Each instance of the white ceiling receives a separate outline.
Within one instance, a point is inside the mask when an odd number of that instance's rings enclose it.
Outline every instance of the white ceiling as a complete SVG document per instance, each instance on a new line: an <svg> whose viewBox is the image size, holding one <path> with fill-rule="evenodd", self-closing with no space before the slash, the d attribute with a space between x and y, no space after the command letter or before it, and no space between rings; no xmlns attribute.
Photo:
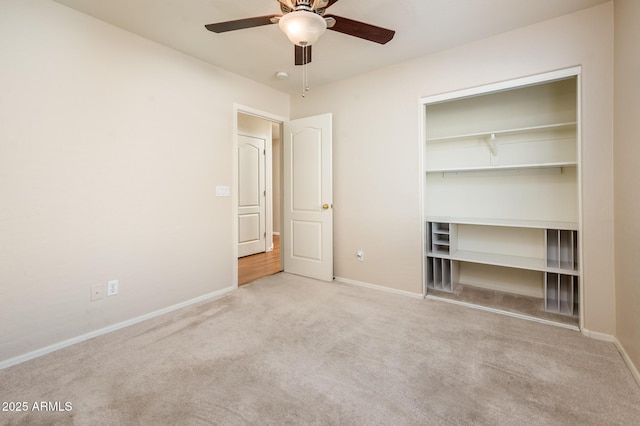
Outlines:
<svg viewBox="0 0 640 426"><path fill-rule="evenodd" d="M381 45L328 30L313 47L313 60L309 67L309 76L312 87L427 54L604 3L610 0L339 0L326 12L333 14L396 30L395 38L385 45ZM210 23L280 13L278 0L54 0L77 10L225 69L285 92L296 93L301 90L301 67L294 66L293 46L275 24L218 34L205 30L204 25ZM290 75L288 80L280 80L275 77L277 71L285 71Z"/></svg>

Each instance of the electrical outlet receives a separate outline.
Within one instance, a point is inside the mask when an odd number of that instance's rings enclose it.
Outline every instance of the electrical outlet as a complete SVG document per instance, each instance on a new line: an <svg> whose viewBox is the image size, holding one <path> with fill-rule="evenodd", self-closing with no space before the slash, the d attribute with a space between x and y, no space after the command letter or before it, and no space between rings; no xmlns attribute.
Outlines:
<svg viewBox="0 0 640 426"><path fill-rule="evenodd" d="M118 294L119 287L119 283L118 280L109 280L107 286L107 296L112 296Z"/></svg>
<svg viewBox="0 0 640 426"><path fill-rule="evenodd" d="M356 256L358 261L364 261L364 251L362 250L357 250Z"/></svg>
<svg viewBox="0 0 640 426"><path fill-rule="evenodd" d="M103 298L105 293L105 289L103 284L95 284L90 287L90 301L95 301Z"/></svg>

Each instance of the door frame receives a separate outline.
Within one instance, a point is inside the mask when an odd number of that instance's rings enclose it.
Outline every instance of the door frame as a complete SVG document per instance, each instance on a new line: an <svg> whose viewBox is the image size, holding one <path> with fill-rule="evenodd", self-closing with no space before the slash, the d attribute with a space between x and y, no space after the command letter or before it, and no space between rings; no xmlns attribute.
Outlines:
<svg viewBox="0 0 640 426"><path fill-rule="evenodd" d="M232 242L233 246L232 279L232 284L234 288L238 288L238 205L238 196L237 192L238 184L238 146L238 114L240 113L253 116L268 121L278 124L282 128L284 122L289 121L289 118L281 116L257 109L240 104L234 102L233 107L233 138L232 161L232 181L231 202L232 206L233 234ZM283 253L282 244L284 244L284 238L282 238L283 224L281 214L280 263L281 269L283 264ZM272 192L271 183L267 182L267 199L272 199ZM272 233L273 229L272 223L267 223L267 229L271 228ZM283 202L280 196L281 212ZM282 150L280 150L280 156L282 160ZM283 173L280 169L277 173ZM282 167L282 161L280 161L281 169ZM272 202L269 200L267 206ZM272 215L269 220L273 220Z"/></svg>

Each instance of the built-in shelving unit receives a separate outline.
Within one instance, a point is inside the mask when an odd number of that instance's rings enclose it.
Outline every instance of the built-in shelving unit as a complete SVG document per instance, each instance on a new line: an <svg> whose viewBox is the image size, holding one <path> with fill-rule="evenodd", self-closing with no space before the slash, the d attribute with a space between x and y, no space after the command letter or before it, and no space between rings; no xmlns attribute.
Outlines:
<svg viewBox="0 0 640 426"><path fill-rule="evenodd" d="M426 222L428 248L426 257L427 273L427 288L447 292L453 292L458 281L459 262L481 264L509 268L536 271L544 274L544 305L546 311L576 316L578 312L578 251L577 231L570 229L540 229L537 222L528 226L522 222L516 228L512 222L509 226L488 225L488 221L475 222L467 220L462 223ZM458 241L458 235L475 236L477 232L457 232L458 228L485 226L488 232L494 234L495 238L480 243L472 241ZM456 248L475 244L481 248L462 250ZM523 233L514 232L514 228L526 229ZM532 232L539 234L539 238L530 238ZM540 241L544 241L544 247L540 246Z"/></svg>
<svg viewBox="0 0 640 426"><path fill-rule="evenodd" d="M536 77L485 91L464 91L463 96L441 95L425 99L424 144L425 279L426 292L444 293L456 297L468 287L475 293L484 290L539 300L540 311L547 315L560 315L577 319L580 310L579 201L579 153L578 79L572 71L551 73L548 78Z"/></svg>

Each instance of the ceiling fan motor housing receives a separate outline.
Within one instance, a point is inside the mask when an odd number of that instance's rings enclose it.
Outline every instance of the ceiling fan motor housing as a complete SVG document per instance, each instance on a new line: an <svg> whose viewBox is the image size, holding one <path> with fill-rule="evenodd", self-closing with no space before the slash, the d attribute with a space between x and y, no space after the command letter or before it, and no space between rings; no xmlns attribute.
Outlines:
<svg viewBox="0 0 640 426"><path fill-rule="evenodd" d="M281 8L284 14L293 11L303 10L310 11L314 11L326 8L329 3L329 0L278 0L281 4Z"/></svg>

